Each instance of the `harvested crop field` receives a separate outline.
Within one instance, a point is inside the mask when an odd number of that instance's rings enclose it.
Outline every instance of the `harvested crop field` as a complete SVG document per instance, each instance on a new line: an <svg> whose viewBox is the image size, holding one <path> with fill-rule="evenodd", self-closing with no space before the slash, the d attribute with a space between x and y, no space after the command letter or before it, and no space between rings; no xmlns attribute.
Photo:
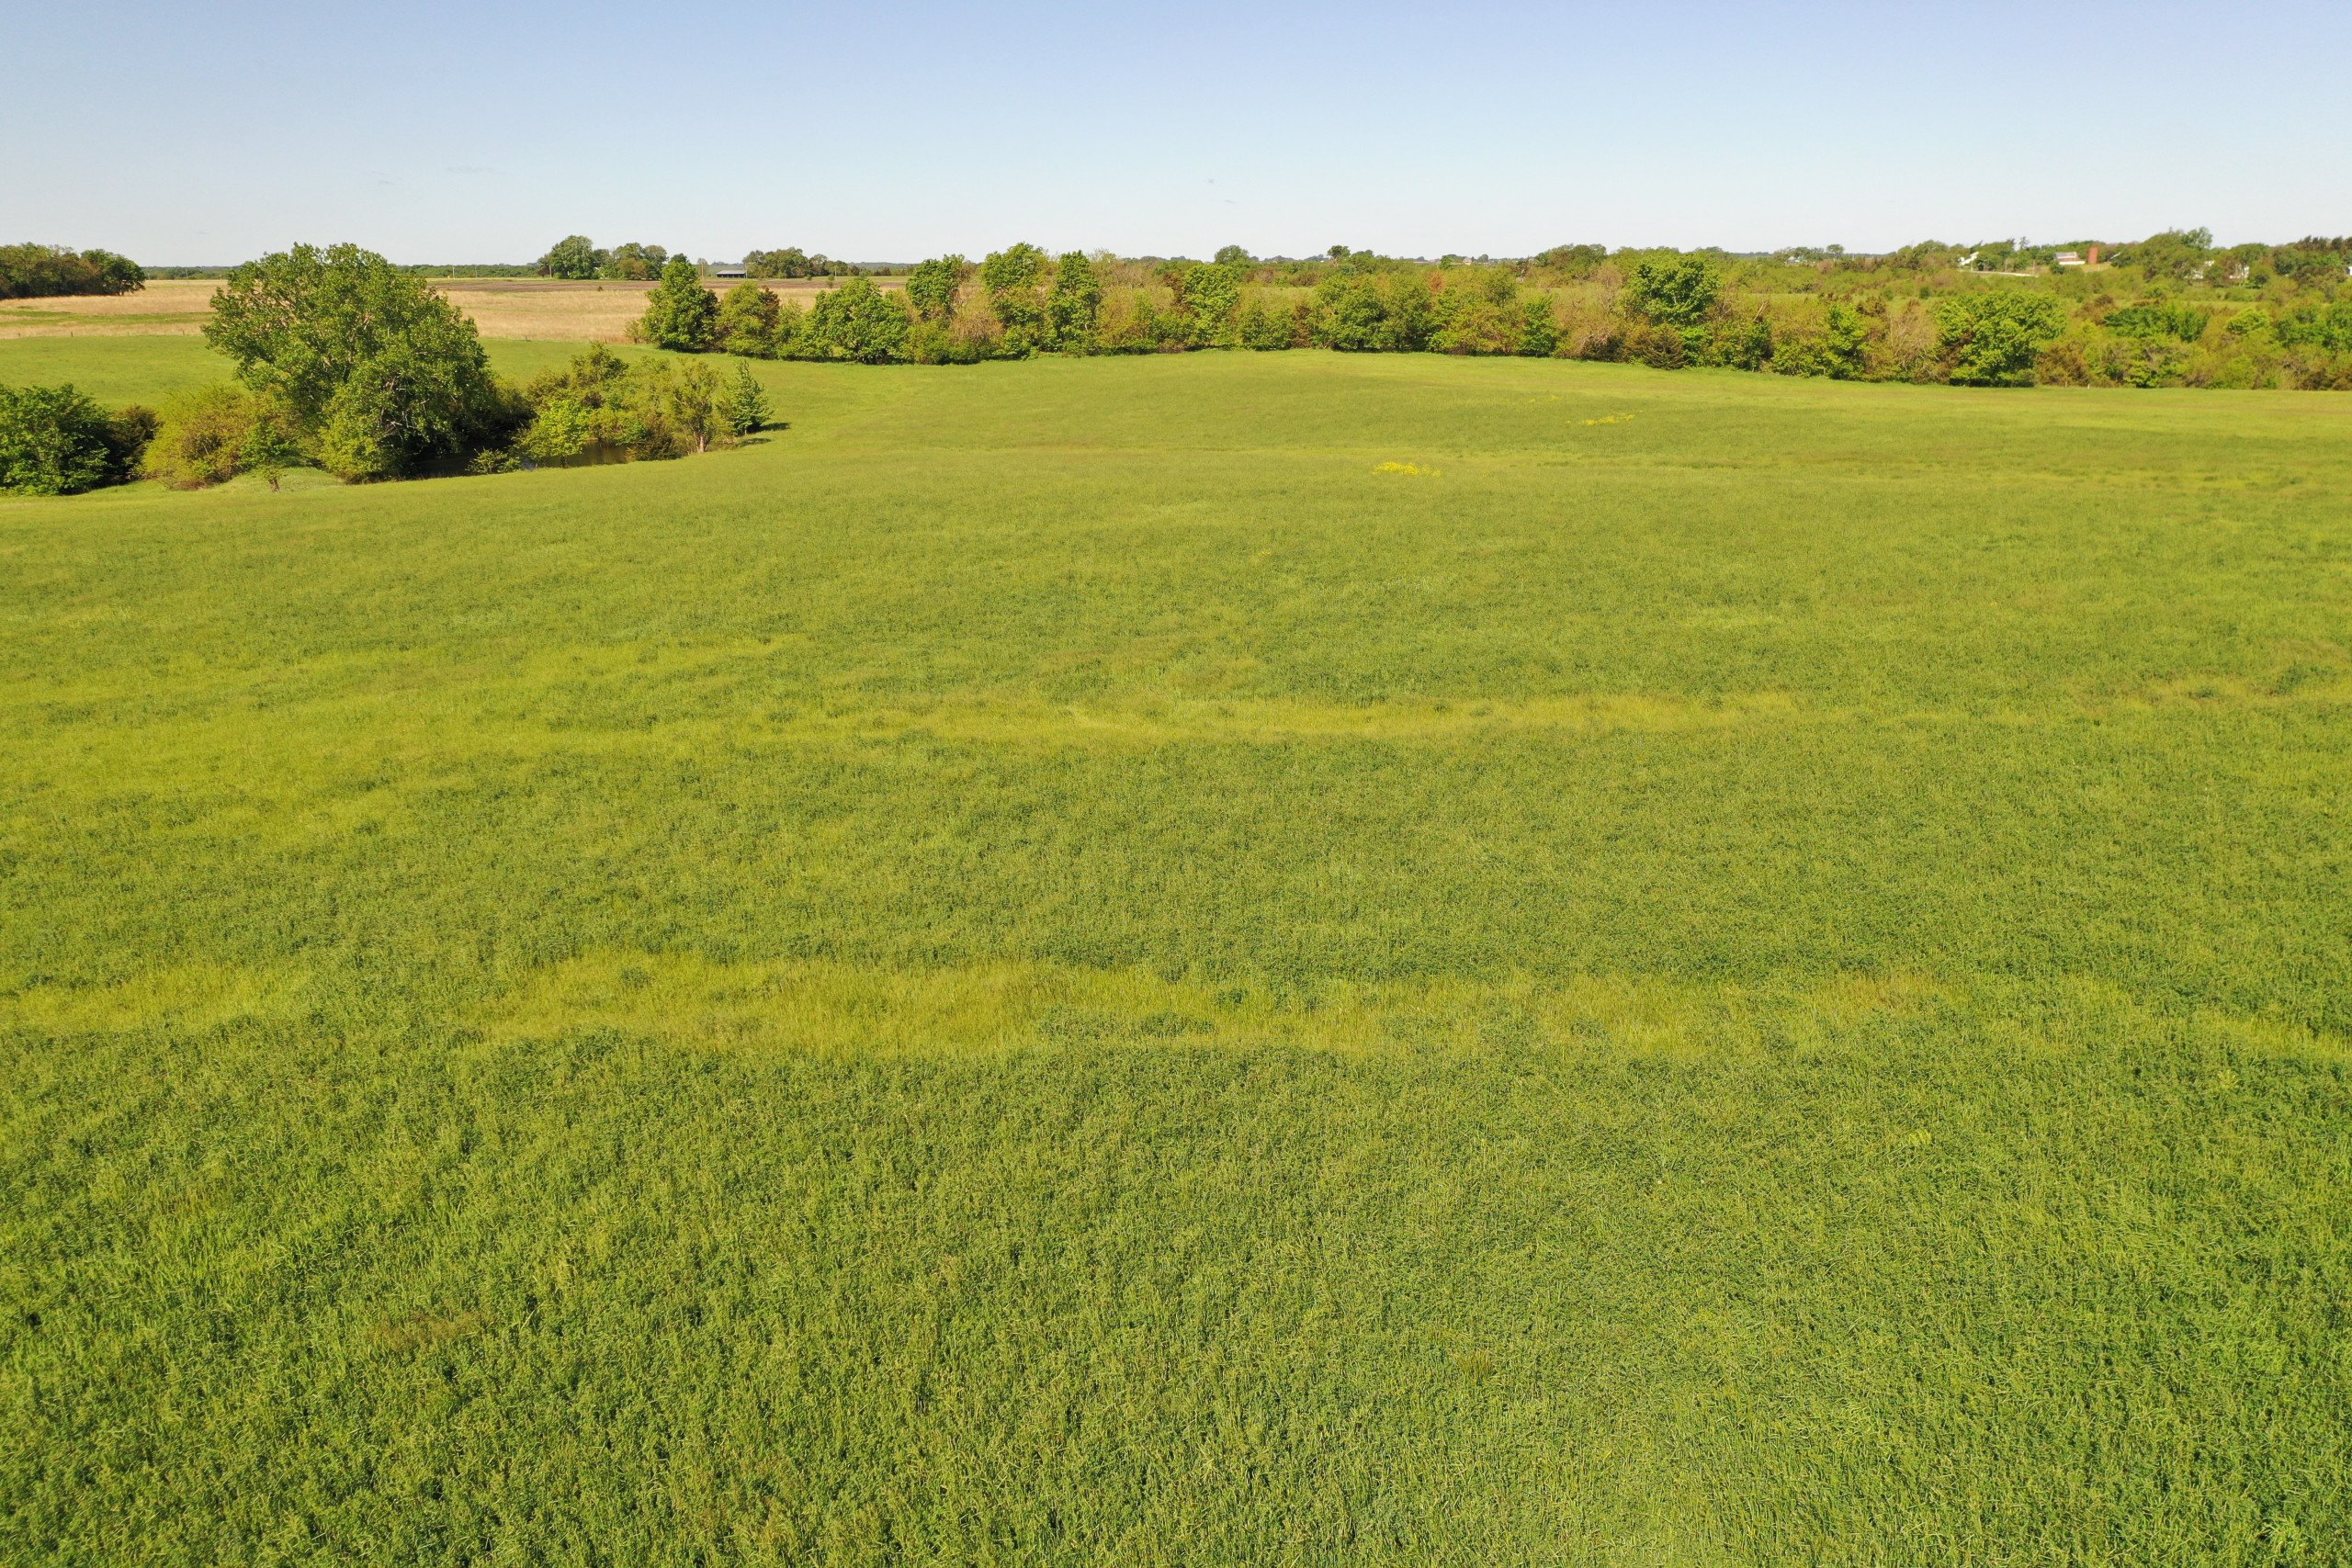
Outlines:
<svg viewBox="0 0 2352 1568"><path fill-rule="evenodd" d="M651 283L458 278L439 280L435 287L474 320L483 337L614 343L624 341L629 323L643 311ZM63 336L194 335L202 330L217 284L210 280L161 279L128 295L0 300L0 339ZM763 285L787 300L808 301L831 285L826 280L766 280ZM879 288L898 288L898 279L880 279Z"/></svg>

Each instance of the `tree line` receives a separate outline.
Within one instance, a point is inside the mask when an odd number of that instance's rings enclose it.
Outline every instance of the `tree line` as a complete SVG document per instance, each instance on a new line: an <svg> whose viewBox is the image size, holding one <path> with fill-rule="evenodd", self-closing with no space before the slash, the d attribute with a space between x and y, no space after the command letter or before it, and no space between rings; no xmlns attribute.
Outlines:
<svg viewBox="0 0 2352 1568"><path fill-rule="evenodd" d="M664 246L630 242L607 249L600 248L585 236L571 235L558 242L534 266L538 276L571 280L650 281L660 276L673 258ZM809 255L797 247L752 251L741 263L748 277L786 279L858 276L863 270L850 264L832 261L821 254Z"/></svg>
<svg viewBox="0 0 2352 1568"><path fill-rule="evenodd" d="M707 364L652 357L628 361L599 345L564 367L517 385L492 373L474 323L422 277L372 253L347 245L298 247L237 267L215 296L205 338L232 364L234 379L175 397L160 409L107 410L72 387L0 388L0 490L40 494L70 494L141 476L196 489L253 472L276 488L288 468L316 468L352 482L576 462L676 457L736 444L763 429L772 413L765 394L745 364L724 375Z"/></svg>
<svg viewBox="0 0 2352 1568"><path fill-rule="evenodd" d="M98 249L81 251L37 243L0 245L0 299L123 294L142 288L147 275L137 264L115 253Z"/></svg>
<svg viewBox="0 0 2352 1568"><path fill-rule="evenodd" d="M2217 250L2203 231L2175 231L2116 249L2107 262L2022 276L1984 276L1984 250L1925 244L1886 256L1849 256L1832 248L1762 257L1565 245L1524 260L1386 258L1340 245L1313 260L1261 262L1231 246L1209 261L1128 259L1014 244L975 262L951 254L912 266L896 289L854 274L804 305L749 280L717 295L685 257L666 257L635 335L659 348L761 358L944 364L1033 355L1304 349L1566 357L1987 387L2034 385L2352 388L2352 238ZM234 268L217 295L205 336L234 364L236 379L153 410L108 411L70 387L0 388L0 490L62 494L144 474L187 486L307 464L350 480L687 455L746 439L768 422L766 397L745 364L726 374L693 360L627 360L601 348L520 386L492 375L472 322L416 272L354 246L300 247ZM105 275L110 254L30 250L48 288L66 257ZM105 288L137 287L126 261Z"/></svg>
<svg viewBox="0 0 2352 1568"><path fill-rule="evenodd" d="M2352 388L2352 238L2216 251L2206 232L2188 230L2112 248L2106 262L2019 276L1981 266L1988 248L1926 243L1883 256L1850 256L1834 247L1758 255L1563 246L1518 261L1389 258L1337 245L1320 258L1261 262L1231 246L1210 260L1134 260L1016 244L975 262L950 254L912 266L897 290L855 276L803 304L748 280L718 295L683 257L668 263L632 335L662 348L766 358L942 364L1038 355L1295 349L1522 355L1975 386L2071 385Z"/></svg>

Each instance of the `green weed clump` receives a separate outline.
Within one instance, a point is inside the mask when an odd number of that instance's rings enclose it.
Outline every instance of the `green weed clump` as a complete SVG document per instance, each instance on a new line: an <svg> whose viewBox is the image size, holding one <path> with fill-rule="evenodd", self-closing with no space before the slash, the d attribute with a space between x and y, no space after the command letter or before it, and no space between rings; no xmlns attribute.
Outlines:
<svg viewBox="0 0 2352 1568"><path fill-rule="evenodd" d="M518 472L413 486L126 491L0 507L0 1559L31 1562L2334 1563L2352 1555L2352 983L2345 967L2351 447L2325 399L1952 390L1519 360L1299 354L989 363L956 375L768 363L752 372L792 429L705 461ZM91 338L0 344L0 370L156 399L186 370L156 344ZM493 344L502 375L560 368L567 345Z"/></svg>

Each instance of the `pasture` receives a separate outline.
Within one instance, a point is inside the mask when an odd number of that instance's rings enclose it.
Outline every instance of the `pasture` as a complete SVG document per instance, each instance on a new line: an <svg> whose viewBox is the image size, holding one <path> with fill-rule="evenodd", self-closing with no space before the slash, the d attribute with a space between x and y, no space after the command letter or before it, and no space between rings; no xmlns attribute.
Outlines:
<svg viewBox="0 0 2352 1568"><path fill-rule="evenodd" d="M0 510L0 1556L25 1562L2330 1564L2352 1554L2352 401L2299 394L1990 393L1536 361L1294 353L906 367L757 367L789 429L694 460L358 488L128 489ZM0 343L0 375L146 401L220 371L189 337ZM568 350L494 343L510 374Z"/></svg>

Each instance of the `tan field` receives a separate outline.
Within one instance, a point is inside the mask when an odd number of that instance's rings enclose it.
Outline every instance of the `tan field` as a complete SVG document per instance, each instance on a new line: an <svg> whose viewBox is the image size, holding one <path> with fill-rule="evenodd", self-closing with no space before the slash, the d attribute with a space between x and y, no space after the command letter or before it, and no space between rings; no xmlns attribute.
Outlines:
<svg viewBox="0 0 2352 1568"><path fill-rule="evenodd" d="M641 313L651 283L612 281L572 282L533 278L440 279L436 287L472 319L484 337L573 341L623 341L629 322ZM123 296L56 298L0 301L0 338L196 333L202 329L217 280L154 280L139 291ZM765 286L788 300L808 301L831 284L830 279L765 280ZM877 280L884 288L900 286L894 280Z"/></svg>

